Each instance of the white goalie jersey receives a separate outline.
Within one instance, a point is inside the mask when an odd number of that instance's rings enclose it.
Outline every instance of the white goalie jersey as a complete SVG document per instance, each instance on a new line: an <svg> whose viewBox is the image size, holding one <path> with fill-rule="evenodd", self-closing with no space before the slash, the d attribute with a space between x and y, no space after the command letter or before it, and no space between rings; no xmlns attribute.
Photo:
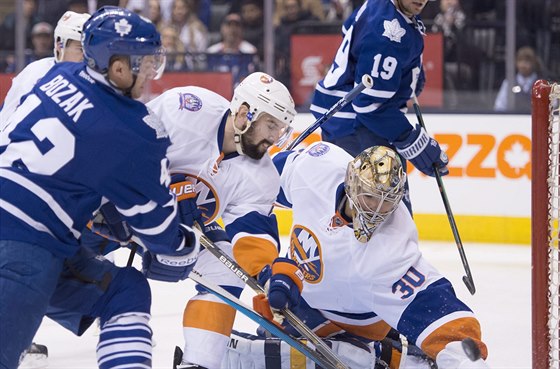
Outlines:
<svg viewBox="0 0 560 369"><path fill-rule="evenodd" d="M428 354L435 354L441 350L439 336L446 334L446 330L452 329L451 321L461 324L461 328L479 333L479 326L470 309L457 298L450 283L431 265L423 258L418 246L418 237L416 228L410 214L402 202L393 214L377 228L369 242L361 243L355 238L353 229L336 210L344 196L344 182L347 165L353 158L337 146L319 141L303 151L283 153L274 157L274 162L281 175L281 190L278 202L293 209L293 223L290 236L289 257L297 262L305 277L302 296L311 307L317 309L334 324L360 336L371 339L377 339L373 333L377 324L384 321L404 335Z"/></svg>

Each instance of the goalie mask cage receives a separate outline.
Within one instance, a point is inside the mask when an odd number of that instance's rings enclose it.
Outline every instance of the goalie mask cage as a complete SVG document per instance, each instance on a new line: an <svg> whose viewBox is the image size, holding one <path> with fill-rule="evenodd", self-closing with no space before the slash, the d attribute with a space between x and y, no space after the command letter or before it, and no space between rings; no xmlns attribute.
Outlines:
<svg viewBox="0 0 560 369"><path fill-rule="evenodd" d="M559 168L560 84L540 80L534 83L532 94L532 189L531 209L532 247L532 321L533 369L560 369L560 271L559 230L558 225L560 208L559 187Z"/></svg>

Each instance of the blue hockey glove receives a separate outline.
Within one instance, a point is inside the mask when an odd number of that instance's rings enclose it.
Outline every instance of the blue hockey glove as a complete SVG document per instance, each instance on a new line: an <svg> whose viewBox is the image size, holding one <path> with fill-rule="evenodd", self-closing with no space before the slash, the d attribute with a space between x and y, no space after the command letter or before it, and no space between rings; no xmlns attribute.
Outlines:
<svg viewBox="0 0 560 369"><path fill-rule="evenodd" d="M197 194L195 190L195 185L182 174L176 174L171 176L171 182L170 189L176 196L178 204L178 210L180 222L192 228L195 224L199 226L201 230L204 229L204 225L202 212L197 205Z"/></svg>
<svg viewBox="0 0 560 369"><path fill-rule="evenodd" d="M214 243L223 242L221 241L227 242L231 242L230 238L222 227L215 221L211 223L204 226L203 232L208 239Z"/></svg>
<svg viewBox="0 0 560 369"><path fill-rule="evenodd" d="M294 261L288 258L276 258L272 264L264 267L258 275L258 280L261 285L266 286L269 305L273 309L279 310L296 306L299 302L303 285L303 274Z"/></svg>
<svg viewBox="0 0 560 369"><path fill-rule="evenodd" d="M92 232L110 240L122 243L128 243L128 242L132 236L132 232L127 223L122 218L120 214L112 203L106 203L101 206L99 210L95 215L89 227Z"/></svg>
<svg viewBox="0 0 560 369"><path fill-rule="evenodd" d="M185 242L174 254L168 255L157 254L147 251L144 253L142 261L142 270L144 275L148 278L161 281L170 282L175 282L186 279L193 268L198 256L200 249L200 243L199 241L200 235L199 231L184 225L180 225L181 229L184 234Z"/></svg>
<svg viewBox="0 0 560 369"><path fill-rule="evenodd" d="M434 165L442 176L449 173L447 166L448 162L447 155L442 150L437 141L429 136L425 130L418 125L403 139L393 143L398 151L404 158L408 160L419 170L423 173L430 176L435 176Z"/></svg>

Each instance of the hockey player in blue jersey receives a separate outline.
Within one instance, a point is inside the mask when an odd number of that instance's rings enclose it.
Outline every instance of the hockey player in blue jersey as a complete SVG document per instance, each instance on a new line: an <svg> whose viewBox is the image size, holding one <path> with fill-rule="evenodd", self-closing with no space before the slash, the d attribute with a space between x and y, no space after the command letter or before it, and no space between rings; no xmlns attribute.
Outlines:
<svg viewBox="0 0 560 369"><path fill-rule="evenodd" d="M129 11L114 7L106 7L97 11L84 25L82 41L86 63L62 63L54 65L22 101L0 134L0 322L0 368L16 368L21 352L28 347L44 315L48 316L76 334L81 335L96 318L100 317L101 329L97 352L99 368L121 367L151 368L150 290L146 278L134 268L118 268L79 244L80 233L95 211L108 201L112 203L147 248L144 265L147 273L165 280L185 279L196 260L199 248L197 237L192 229L181 224L181 209L169 189L170 179L166 154L170 141L162 124L143 104L134 100L140 96L147 81L158 76L165 65L160 36L152 23Z"/></svg>
<svg viewBox="0 0 560 369"><path fill-rule="evenodd" d="M395 148L402 158L410 160L415 167L425 174L434 176L434 164L443 176L447 173L447 157L437 142L432 138L418 125L411 124L405 116L407 102L414 94L419 95L425 82L422 64L424 26L418 17L428 0L368 0L347 19L343 26L343 39L331 67L324 79L317 84L310 109L316 117L321 116L360 81L363 74L370 74L374 82L373 88L364 90L349 104L321 126L323 140L334 143L343 148L353 156L373 145L383 145ZM411 212L412 210L406 185L404 200Z"/></svg>

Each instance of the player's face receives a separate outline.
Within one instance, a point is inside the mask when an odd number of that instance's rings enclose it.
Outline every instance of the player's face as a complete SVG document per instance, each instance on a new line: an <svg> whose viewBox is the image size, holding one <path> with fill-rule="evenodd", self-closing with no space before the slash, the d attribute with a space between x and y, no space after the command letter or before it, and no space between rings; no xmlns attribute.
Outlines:
<svg viewBox="0 0 560 369"><path fill-rule="evenodd" d="M411 17L414 15L419 15L425 6L428 0L397 0L398 7L400 11L404 13L406 16Z"/></svg>
<svg viewBox="0 0 560 369"><path fill-rule="evenodd" d="M63 56L62 61L75 62L81 62L83 59L83 51L82 46L80 41L74 40L68 40L65 49L64 47L64 52Z"/></svg>
<svg viewBox="0 0 560 369"><path fill-rule="evenodd" d="M121 58L113 62L109 70L109 78L118 88L124 91L129 91L130 95L133 99L137 99L141 97L147 85L147 81L159 78L163 70L165 63L165 59L164 55L146 55L144 56L131 56L129 60Z"/></svg>
<svg viewBox="0 0 560 369"><path fill-rule="evenodd" d="M254 159L260 159L266 154L268 149L277 142L285 130L287 125L281 122L277 119L266 113L264 113L253 123L246 133L242 135L242 140L243 152L248 156Z"/></svg>

